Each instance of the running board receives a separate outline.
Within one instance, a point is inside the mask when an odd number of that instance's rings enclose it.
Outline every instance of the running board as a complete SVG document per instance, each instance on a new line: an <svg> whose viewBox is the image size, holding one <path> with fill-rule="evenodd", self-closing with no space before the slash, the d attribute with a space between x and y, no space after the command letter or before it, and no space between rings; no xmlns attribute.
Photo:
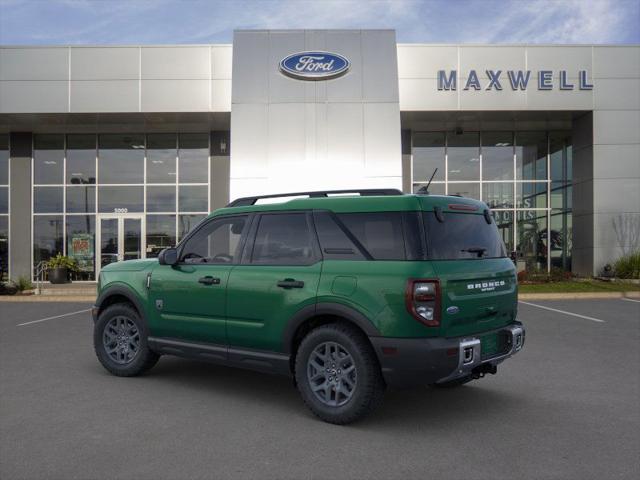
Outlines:
<svg viewBox="0 0 640 480"><path fill-rule="evenodd" d="M149 337L148 344L151 349L160 354L172 355L223 365L282 375L291 376L290 361L290 355L280 353L260 350L244 349L215 344L193 342L181 339Z"/></svg>

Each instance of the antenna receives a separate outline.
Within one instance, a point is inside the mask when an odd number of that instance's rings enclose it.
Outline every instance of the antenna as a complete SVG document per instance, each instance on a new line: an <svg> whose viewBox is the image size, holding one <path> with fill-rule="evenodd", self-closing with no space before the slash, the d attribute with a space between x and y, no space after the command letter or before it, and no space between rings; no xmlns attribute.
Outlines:
<svg viewBox="0 0 640 480"><path fill-rule="evenodd" d="M435 168L433 173L430 179L427 184L424 188L424 189L428 194L428 189L434 177L437 172L438 168Z"/></svg>

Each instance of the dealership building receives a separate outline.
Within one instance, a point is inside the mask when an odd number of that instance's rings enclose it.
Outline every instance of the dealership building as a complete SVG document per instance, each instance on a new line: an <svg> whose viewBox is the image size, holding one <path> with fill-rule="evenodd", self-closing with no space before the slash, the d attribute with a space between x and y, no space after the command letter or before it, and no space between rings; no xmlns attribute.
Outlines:
<svg viewBox="0 0 640 480"><path fill-rule="evenodd" d="M4 275L33 277L41 262L59 253L74 257L80 265L75 281L95 281L101 267L115 260L156 257L161 248L177 243L207 213L240 196L314 190L386 187L421 193L432 176L429 194L456 194L481 199L489 205L508 250L517 251L519 268L533 270L566 269L580 275L594 275L624 253L638 248L640 232L640 46L584 45L471 45L397 44L394 30L239 30L229 45L107 46L0 46L0 262Z"/></svg>

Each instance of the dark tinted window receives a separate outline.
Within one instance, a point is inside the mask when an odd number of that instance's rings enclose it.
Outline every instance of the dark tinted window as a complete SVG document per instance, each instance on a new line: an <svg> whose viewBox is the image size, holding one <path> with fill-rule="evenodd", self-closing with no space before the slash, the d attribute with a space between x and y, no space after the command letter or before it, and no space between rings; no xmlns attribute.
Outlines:
<svg viewBox="0 0 640 480"><path fill-rule="evenodd" d="M251 263L258 264L285 265L307 265L313 263L314 255L312 239L305 213L293 213L291 214L273 214L261 216L259 225L256 234Z"/></svg>
<svg viewBox="0 0 640 480"><path fill-rule="evenodd" d="M483 215L459 213L442 213L443 222L439 221L433 212L424 212L428 251L428 257L433 260L447 260L504 257L505 253L504 246L494 221L488 224Z"/></svg>
<svg viewBox="0 0 640 480"><path fill-rule="evenodd" d="M234 216L236 217L223 218L212 220L201 228L190 238L186 242L181 253L181 258L184 263L212 263L217 264L232 263L238 260L240 242L242 234L247 222L247 216Z"/></svg>
<svg viewBox="0 0 640 480"><path fill-rule="evenodd" d="M403 233L402 212L385 212L383 213L357 213L339 214L338 217L372 257L377 260L403 260L407 259Z"/></svg>
<svg viewBox="0 0 640 480"><path fill-rule="evenodd" d="M352 260L363 260L365 257L347 235L334 220L331 214L327 212L314 212L314 221L321 247L324 260L325 259Z"/></svg>

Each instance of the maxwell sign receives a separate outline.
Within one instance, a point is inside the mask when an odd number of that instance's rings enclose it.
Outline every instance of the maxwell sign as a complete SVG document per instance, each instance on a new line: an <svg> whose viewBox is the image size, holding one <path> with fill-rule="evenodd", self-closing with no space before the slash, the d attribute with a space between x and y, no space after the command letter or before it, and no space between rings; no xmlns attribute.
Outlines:
<svg viewBox="0 0 640 480"><path fill-rule="evenodd" d="M350 63L348 59L341 55L333 53L317 51L311 52L301 52L290 55L281 60L279 66L282 73L293 78L304 80L324 80L338 77L346 73L350 67Z"/></svg>

